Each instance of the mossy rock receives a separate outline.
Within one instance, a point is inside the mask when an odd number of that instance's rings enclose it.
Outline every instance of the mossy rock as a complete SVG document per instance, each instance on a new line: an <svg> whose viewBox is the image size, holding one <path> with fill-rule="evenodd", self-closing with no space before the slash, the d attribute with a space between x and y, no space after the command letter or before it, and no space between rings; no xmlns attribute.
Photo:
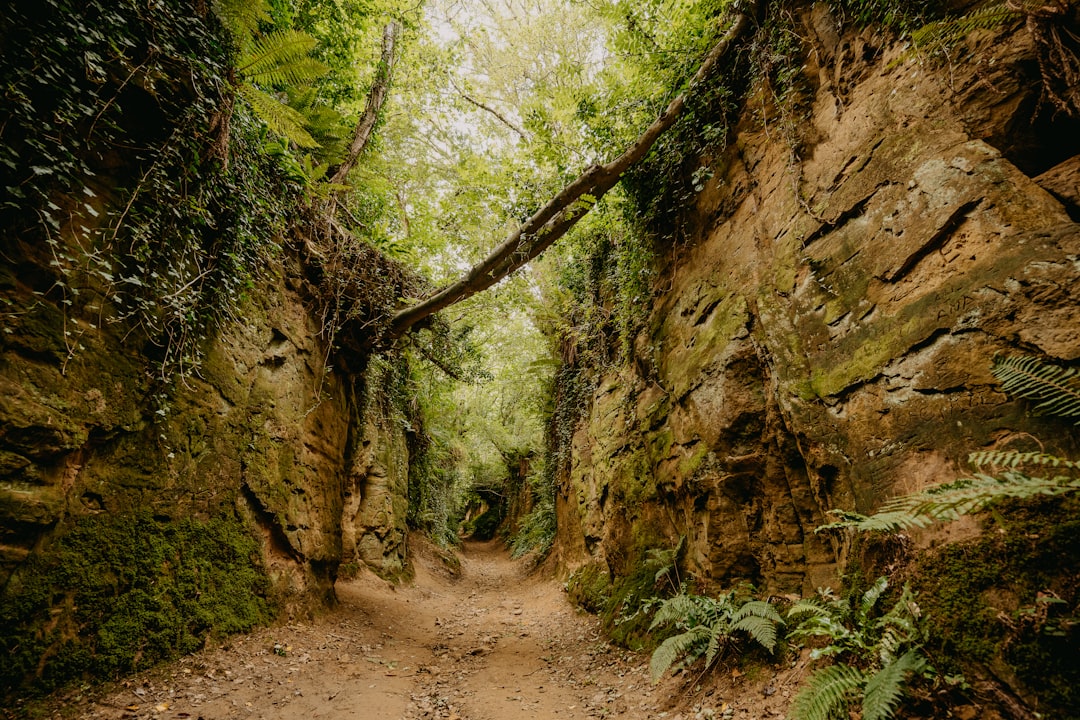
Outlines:
<svg viewBox="0 0 1080 720"><path fill-rule="evenodd" d="M919 603L935 628L928 644L941 671L985 673L991 667L995 676L1016 678L1019 693L1037 706L1046 717L1080 720L1080 601L1080 499L1049 499L1003 504L995 512L1001 526L972 541L952 544L921 554L912 570L912 585L919 593Z"/></svg>
<svg viewBox="0 0 1080 720"><path fill-rule="evenodd" d="M227 515L207 520L183 519L164 521L145 513L82 516L58 533L54 541L31 556L7 584L0 599L0 687L5 695L22 690L51 690L73 680L113 678L198 649L206 639L248 630L271 619L273 610L258 544L235 516Z"/></svg>
<svg viewBox="0 0 1080 720"><path fill-rule="evenodd" d="M606 567L599 563L591 563L580 568L573 573L567 582L566 586L570 601L575 605L593 614L600 613L607 605L610 595L611 581Z"/></svg>
<svg viewBox="0 0 1080 720"><path fill-rule="evenodd" d="M649 630L653 614L642 609L652 600L658 596L656 584L656 571L640 563L632 574L618 579L612 585L607 603L600 615L603 630L615 644L634 650L651 650L656 644Z"/></svg>

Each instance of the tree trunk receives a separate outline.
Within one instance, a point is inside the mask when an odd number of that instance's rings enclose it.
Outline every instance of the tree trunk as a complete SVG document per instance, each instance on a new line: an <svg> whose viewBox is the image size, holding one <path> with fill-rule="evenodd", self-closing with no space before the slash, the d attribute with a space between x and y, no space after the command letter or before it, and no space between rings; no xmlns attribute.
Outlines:
<svg viewBox="0 0 1080 720"><path fill-rule="evenodd" d="M390 21L384 29L382 41L382 50L380 62L374 83L368 96L365 108L357 125L345 159L329 174L329 182L336 185L344 185L348 174L352 170L367 145L389 90L394 65L396 61L396 44L401 31L401 25L396 21Z"/></svg>
<svg viewBox="0 0 1080 720"><path fill-rule="evenodd" d="M568 185L457 281L439 289L420 302L397 312L390 322L390 337L400 337L418 322L447 307L493 286L529 262L560 238L581 219L604 194L617 184L624 173L646 155L660 136L672 126L685 107L687 98L729 51L736 40L749 31L761 0L753 0L747 9L737 11L732 26L709 52L691 81L686 91L674 98L656 120L620 155L609 163L590 167Z"/></svg>

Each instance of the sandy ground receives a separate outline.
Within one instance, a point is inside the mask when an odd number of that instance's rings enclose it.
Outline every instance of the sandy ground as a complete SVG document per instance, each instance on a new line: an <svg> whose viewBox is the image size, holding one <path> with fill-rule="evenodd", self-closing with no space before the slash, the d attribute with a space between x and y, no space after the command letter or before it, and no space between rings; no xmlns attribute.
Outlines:
<svg viewBox="0 0 1080 720"><path fill-rule="evenodd" d="M48 715L106 720L351 719L459 720L641 718L767 720L783 716L800 669L784 664L747 677L735 669L711 674L706 681L685 674L654 687L648 679L647 657L609 646L599 635L597 619L573 610L559 584L509 558L500 543L466 543L459 577L450 573L431 550L414 552L415 581L396 588L370 575L337 585L340 607L311 624L288 624L247 635L132 678L99 695L70 692L56 699Z"/></svg>

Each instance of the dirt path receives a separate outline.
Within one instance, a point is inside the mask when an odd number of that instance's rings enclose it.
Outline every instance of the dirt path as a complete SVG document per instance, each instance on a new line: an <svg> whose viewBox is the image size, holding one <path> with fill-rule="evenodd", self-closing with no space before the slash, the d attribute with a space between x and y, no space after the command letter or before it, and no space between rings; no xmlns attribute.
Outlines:
<svg viewBox="0 0 1080 720"><path fill-rule="evenodd" d="M125 681L108 693L92 696L71 692L59 699L46 716L103 720L227 720L231 719L376 720L501 720L505 719L578 720L612 718L686 720L770 720L783 716L798 671L777 666L756 677L745 677L737 670L711 674L706 682L698 675L669 679L656 688L648 680L647 657L611 647L600 637L597 619L574 611L559 585L509 558L500 543L466 543L460 576L454 578L429 548L414 553L415 581L398 589L370 575L338 585L340 608L311 624L294 623L231 639L227 645L195 654Z"/></svg>
<svg viewBox="0 0 1080 720"><path fill-rule="evenodd" d="M119 690L95 699L68 697L68 709L83 717L106 720L268 718L498 720L504 718L645 718L659 715L643 657L614 649L600 639L595 619L573 611L556 582L527 574L524 564L511 561L499 543L469 543L464 550L460 578L451 577L429 553L418 553L415 582L396 589L371 575L337 586L341 607L313 624L292 624L233 639L227 646L199 653L127 681Z"/></svg>

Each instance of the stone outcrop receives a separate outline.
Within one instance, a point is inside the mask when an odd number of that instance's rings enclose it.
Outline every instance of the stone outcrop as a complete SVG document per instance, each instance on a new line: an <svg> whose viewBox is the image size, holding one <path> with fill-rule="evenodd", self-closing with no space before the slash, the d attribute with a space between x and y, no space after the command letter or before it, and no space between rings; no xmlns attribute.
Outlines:
<svg viewBox="0 0 1080 720"><path fill-rule="evenodd" d="M624 573L645 547L673 546L686 535L689 568L714 586L749 579L766 592L810 592L833 582L848 549L814 532L832 507L870 512L889 496L959 477L969 451L1022 444L1025 433L1060 441L1063 434L1002 395L988 369L995 353L1029 353L1063 361L1080 360L1080 228L1076 223L1076 122L1032 114L1039 96L1038 73L1025 32L984 39L967 65L939 69L878 34L841 34L821 2L804 15L806 106L777 107L765 92L753 95L725 150L698 159L710 178L682 218L686 240L665 249L658 298L634 344L633 363L603 375L572 441L572 457L559 491L560 544L564 566L600 561L614 574Z"/></svg>
<svg viewBox="0 0 1080 720"><path fill-rule="evenodd" d="M229 591L241 610L259 608L245 623L213 630L240 629L279 610L302 613L334 600L333 584L341 564L366 565L385 576L397 575L404 565L409 450L402 413L379 396L391 358L352 359L358 370L326 369L327 353L309 284L297 262L286 261L253 292L242 321L225 325L210 345L198 373L167 386L153 376L155 363L131 341L138 334L101 320L93 311L65 306L33 291L27 263L0 270L0 294L5 310L0 347L0 590L5 619L3 684L50 672L50 657L65 662L77 644L103 653L101 628L115 621L106 609L98 617L85 617L86 589L71 578L73 562L87 566L87 582L105 577L104 599L121 613L130 594L157 581L152 577L119 578L110 542L130 542L129 529L162 551L162 559L147 572L159 572L163 587L192 563L204 562L186 593L210 595L226 581L214 573L234 571L216 558L194 558L179 529L193 527L196 537L223 527L243 565L258 570L246 586ZM26 648L33 648L32 665L18 665ZM157 604L160 612L177 612L173 606Z"/></svg>

